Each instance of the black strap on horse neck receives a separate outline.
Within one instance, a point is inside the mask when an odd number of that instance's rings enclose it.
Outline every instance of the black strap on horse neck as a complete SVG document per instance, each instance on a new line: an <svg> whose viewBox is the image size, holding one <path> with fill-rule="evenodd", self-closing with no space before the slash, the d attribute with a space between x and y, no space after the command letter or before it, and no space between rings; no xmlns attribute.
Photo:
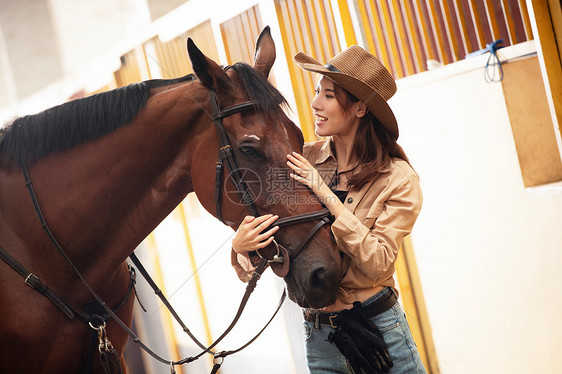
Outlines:
<svg viewBox="0 0 562 374"><path fill-rule="evenodd" d="M45 296L63 312L68 318L72 319L76 316L86 323L90 322L96 324L105 322L110 317L101 310L96 310L97 305L89 304L84 312L79 311L53 291L34 274L30 272L6 251L0 246L0 258L13 268L18 273L24 278L24 282L33 289ZM111 309L115 311L119 310L127 300L135 287L136 277L135 269L129 266L130 281L128 289L125 295L117 305Z"/></svg>
<svg viewBox="0 0 562 374"><path fill-rule="evenodd" d="M37 276L30 272L22 265L18 262L0 246L0 257L25 279L25 283L29 286L45 296L63 312L68 318L73 319L75 315L73 308L46 286Z"/></svg>
<svg viewBox="0 0 562 374"><path fill-rule="evenodd" d="M128 329L128 328L115 313L101 298L93 289L73 263L55 237L49 227L42 212L36 195L33 186L27 167L23 159L20 164L25 180L25 185L28 190L31 199L37 215L44 231L45 231L50 240L57 250L68 263L83 284L101 307L107 314L107 319L112 318L123 328ZM109 362L103 362L103 355L101 351L100 353L104 367L115 367L120 364ZM105 321L102 321L102 325L92 327L101 329L105 329ZM114 362L114 357L105 357L109 360L110 359ZM114 353L112 350L110 353Z"/></svg>
<svg viewBox="0 0 562 374"><path fill-rule="evenodd" d="M222 119L231 115L248 110L255 110L256 106L256 101L249 101L234 105L222 110L221 110L214 91L210 91L210 105L213 112L212 119L215 126L219 142L219 151L218 160L216 166L215 191L215 197L217 218L225 224L222 214L222 182L224 166L225 162L230 174L230 176L243 205L247 206L253 216L259 216L259 212L254 202L255 198L251 190L244 181L233 151L228 134L222 122Z"/></svg>
<svg viewBox="0 0 562 374"><path fill-rule="evenodd" d="M94 298L113 320L128 334L130 338L152 357L160 362L171 366L172 370L175 365L180 365L194 361L207 353L211 353L213 348L224 339L237 323L261 275L267 267L268 263L268 259L263 259L258 266L246 288L246 291L241 302L236 315L230 325L220 337L212 344L197 355L192 357L188 357L178 361L165 359L154 352L139 339L136 335L115 313L101 298L92 288L72 262L51 231L43 215L28 171L25 162L21 161L21 167L29 194L42 227L55 247L67 261L78 277ZM239 349L231 352L234 353L246 347L260 335L271 322L280 309L286 296L285 289L280 300L279 304L272 317L263 329L249 342ZM222 352L222 359L226 356L228 352ZM19 269L25 272L20 265Z"/></svg>
<svg viewBox="0 0 562 374"><path fill-rule="evenodd" d="M276 221L275 225L279 226L280 228L296 224L304 223L305 222L319 219L320 220L325 218L330 217L330 211L326 208L321 209L321 210L309 213L305 213L300 215L281 218Z"/></svg>
<svg viewBox="0 0 562 374"><path fill-rule="evenodd" d="M76 309L53 291L34 274L30 272L6 251L0 246L0 257L18 273L25 279L25 283L33 289L45 296L69 318L72 319L76 316L93 328L86 359L82 364L78 372L83 374L90 373L94 352L99 350L102 364L108 373L122 373L121 367L118 367L120 360L116 355L116 350L100 350L96 344L98 336L96 330L106 322L110 317L96 301L87 305L84 312L82 312ZM125 304L135 287L136 277L134 268L129 266L130 281L128 289L125 295L122 299L112 310L116 312Z"/></svg>
<svg viewBox="0 0 562 374"><path fill-rule="evenodd" d="M93 290L86 281L58 242L45 219L36 196L30 176L25 162L22 159L21 166L22 171L25 181L25 185L28 190L30 196L35 210L43 229L57 250L69 264L82 282L98 302L109 314L112 318L114 314L111 308L106 305ZM135 277L135 273L133 268L129 267L129 271L131 278L131 284L124 300L121 301L117 308L123 305L131 291L132 287L134 287Z"/></svg>
<svg viewBox="0 0 562 374"><path fill-rule="evenodd" d="M202 349L207 349L207 347L200 342L193 334L190 330L181 319L175 310L159 288L136 255L134 252L129 257L133 263L137 268L141 274L148 283L155 293L160 299L168 310L179 324L183 330L193 341L197 345ZM212 354L215 352L208 351Z"/></svg>

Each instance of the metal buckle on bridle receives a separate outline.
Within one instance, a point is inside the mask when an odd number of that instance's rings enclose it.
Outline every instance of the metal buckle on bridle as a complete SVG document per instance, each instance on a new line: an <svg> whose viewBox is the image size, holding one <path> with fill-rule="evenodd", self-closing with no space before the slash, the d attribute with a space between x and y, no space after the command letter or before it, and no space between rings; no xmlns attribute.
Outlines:
<svg viewBox="0 0 562 374"><path fill-rule="evenodd" d="M25 279L25 283L30 287L33 289L37 289L36 285L41 284L39 278L32 273L29 273Z"/></svg>
<svg viewBox="0 0 562 374"><path fill-rule="evenodd" d="M88 322L90 327L98 332L98 338L99 342L98 349L101 355L105 350L105 352L109 352L113 347L107 336L106 328L106 324L105 322L97 327L92 324L92 322Z"/></svg>
<svg viewBox="0 0 562 374"><path fill-rule="evenodd" d="M224 146L219 148L219 152L222 153L224 159L228 158L233 157L234 154L232 148L230 144L228 144Z"/></svg>
<svg viewBox="0 0 562 374"><path fill-rule="evenodd" d="M229 353L223 351L223 352L218 353L213 356L213 367L211 373L212 374L217 374L221 366L224 361L224 357Z"/></svg>
<svg viewBox="0 0 562 374"><path fill-rule="evenodd" d="M224 361L224 355L223 357L224 352L218 352L220 353L216 353L213 357L213 364L216 365L222 365L222 364Z"/></svg>
<svg viewBox="0 0 562 374"><path fill-rule="evenodd" d="M268 263L284 263L285 259L284 258L281 254L281 251L278 243L274 239L271 243L275 244L277 253L274 255L272 259L268 259ZM262 259L264 258L261 254L259 249L257 249L256 252L258 256Z"/></svg>

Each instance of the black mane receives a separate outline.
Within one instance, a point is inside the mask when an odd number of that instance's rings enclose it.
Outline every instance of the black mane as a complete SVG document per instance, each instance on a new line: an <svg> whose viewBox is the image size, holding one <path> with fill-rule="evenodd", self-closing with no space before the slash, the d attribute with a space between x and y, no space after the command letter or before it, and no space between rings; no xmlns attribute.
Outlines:
<svg viewBox="0 0 562 374"><path fill-rule="evenodd" d="M0 154L8 157L17 162L24 160L31 163L51 153L64 151L75 146L111 133L121 126L133 121L139 109L145 105L150 93L150 86L144 82L133 84L110 91L71 101L51 108L39 113L18 118L0 132Z"/></svg>
<svg viewBox="0 0 562 374"><path fill-rule="evenodd" d="M84 98L74 100L51 108L37 114L25 116L18 118L4 128L0 128L0 155L17 162L24 160L29 163L55 152L61 152L111 133L120 127L133 121L140 109L146 105L151 89L175 84L194 79L192 74L181 78L167 80L161 79L147 81L133 84Z"/></svg>
<svg viewBox="0 0 562 374"><path fill-rule="evenodd" d="M288 103L282 94L260 73L250 66L244 63L239 62L229 66L225 70L233 69L241 81L248 96L249 100L257 102L257 110L265 115L266 117L279 114L284 108L288 108Z"/></svg>
<svg viewBox="0 0 562 374"><path fill-rule="evenodd" d="M19 163L24 160L29 164L52 153L65 151L83 143L108 135L120 127L132 122L140 109L145 106L150 94L150 89L181 83L194 79L193 74L175 79L159 79L136 83L110 91L71 101L51 108L37 114L20 117L5 127L0 129L0 159L11 160ZM237 63L224 69L233 69L239 77L250 100L256 101L257 110L267 116L278 115L283 107L289 107L284 97L263 75L245 63Z"/></svg>

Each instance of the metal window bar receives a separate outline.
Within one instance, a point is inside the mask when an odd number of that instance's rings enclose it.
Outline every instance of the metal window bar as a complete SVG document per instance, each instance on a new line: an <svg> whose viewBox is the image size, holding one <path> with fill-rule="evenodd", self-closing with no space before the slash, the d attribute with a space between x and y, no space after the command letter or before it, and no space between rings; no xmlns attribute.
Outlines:
<svg viewBox="0 0 562 374"><path fill-rule="evenodd" d="M428 54L426 45L418 26L416 12L412 1L404 1L402 4L402 12L405 14L407 23L406 28L410 45L410 49L414 51L415 54L414 61L417 73L425 70L425 62L428 58Z"/></svg>
<svg viewBox="0 0 562 374"><path fill-rule="evenodd" d="M261 30L262 24L258 6L257 5L241 13L220 24L221 33L225 48L228 62L230 64L241 61L252 65L254 58L255 43Z"/></svg>
<svg viewBox="0 0 562 374"><path fill-rule="evenodd" d="M467 18L465 14L465 10L463 6L463 1L455 0L454 3L454 9L456 18L459 20L459 27L462 39L462 44L464 48L466 54L468 54L468 51L475 50L471 36L472 31L470 26L471 26L470 22L467 22Z"/></svg>
<svg viewBox="0 0 562 374"><path fill-rule="evenodd" d="M393 22L395 25L399 39L399 45L402 57L405 65L407 68L407 75L415 74L420 71L419 67L417 66L413 47L412 49L411 34L407 28L407 20L402 7L398 2L392 2L391 13ZM401 2L403 6L405 2Z"/></svg>
<svg viewBox="0 0 562 374"><path fill-rule="evenodd" d="M275 0L276 9L282 36L290 74L297 106L297 111L302 130L307 141L314 140L313 115L310 105L313 98L316 81L315 75L304 71L294 65L292 58L295 54L302 51L323 62L327 61L341 50L337 34L335 20L330 0Z"/></svg>
<svg viewBox="0 0 562 374"><path fill-rule="evenodd" d="M348 0L348 4L356 8L357 20L362 31L366 49L378 57L389 70L398 78L427 70L427 60L433 59L446 64L464 59L467 54L485 48L486 44L503 37L505 46L524 42L533 38L527 8L524 0Z"/></svg>
<svg viewBox="0 0 562 374"><path fill-rule="evenodd" d="M141 81L141 75L140 68L134 49L121 57L121 67L114 73L114 77L117 85L119 87L125 86L132 83Z"/></svg>
<svg viewBox="0 0 562 374"><path fill-rule="evenodd" d="M423 42L424 51L427 59L431 59L438 60L439 58L437 49L436 44L432 37L431 25L429 23L428 17L426 16L425 3L421 0L415 0L413 2L416 17L417 25L416 29L421 33L421 38ZM425 62L423 65L425 66Z"/></svg>
<svg viewBox="0 0 562 374"><path fill-rule="evenodd" d="M406 75L404 67L406 63L403 51L396 35L397 28L392 19L390 6L387 0L381 1L378 2L378 9L382 18L386 26L385 29L385 37L392 53L394 63L392 68L395 78L403 77Z"/></svg>

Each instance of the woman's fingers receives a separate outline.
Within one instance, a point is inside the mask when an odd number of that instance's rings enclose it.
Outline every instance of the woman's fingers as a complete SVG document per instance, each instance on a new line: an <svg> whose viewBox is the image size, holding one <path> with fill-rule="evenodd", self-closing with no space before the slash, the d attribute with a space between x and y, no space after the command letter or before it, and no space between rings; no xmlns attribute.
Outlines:
<svg viewBox="0 0 562 374"><path fill-rule="evenodd" d="M257 228L258 227L262 226L262 224L266 223L266 227L262 228L264 229L268 226L270 225L265 222L271 221L272 222L279 217L271 214L265 214L267 215L260 216L249 222L248 228L252 230Z"/></svg>
<svg viewBox="0 0 562 374"><path fill-rule="evenodd" d="M262 242L257 245L257 249L262 249L271 244L274 239L273 235L272 237L271 235L267 240Z"/></svg>
<svg viewBox="0 0 562 374"><path fill-rule="evenodd" d="M261 217L266 217L265 218L261 220L258 224L254 226L253 231L259 234L268 228L273 222L279 218L279 216L278 215L274 215L268 214L270 215L263 216Z"/></svg>
<svg viewBox="0 0 562 374"><path fill-rule="evenodd" d="M258 234L257 240L260 242L262 242L267 239L271 239L273 234L279 230L279 226L274 226L274 227L263 233L259 235Z"/></svg>
<svg viewBox="0 0 562 374"><path fill-rule="evenodd" d="M290 177L303 184L311 188L316 184L318 179L316 171L304 157L295 152L292 154L287 155L288 160L287 165L292 169L293 173L289 173Z"/></svg>
<svg viewBox="0 0 562 374"><path fill-rule="evenodd" d="M287 160L288 158L287 164L292 170L296 171L305 169L306 165L293 156L289 154L288 156L287 154Z"/></svg>
<svg viewBox="0 0 562 374"><path fill-rule="evenodd" d="M263 248L271 243L273 239L272 235L279 229L278 225L267 230L275 220L276 220L280 217L276 215L268 214L258 217L246 216L238 229L236 234L232 241L232 245L236 253L245 253Z"/></svg>
<svg viewBox="0 0 562 374"><path fill-rule="evenodd" d="M287 165L293 170L297 172L302 176L306 176L314 173L314 169L312 165L301 155L295 152L292 154L288 154L287 157L288 158Z"/></svg>
<svg viewBox="0 0 562 374"><path fill-rule="evenodd" d="M310 163L305 157L295 152L291 154L287 154L288 159L287 164L293 172L289 174L291 178L311 188L314 193L318 193L324 183L319 173Z"/></svg>
<svg viewBox="0 0 562 374"><path fill-rule="evenodd" d="M293 153L287 155L289 160L290 160L296 165L302 168L311 168L312 166L308 160L303 156L297 152L293 152Z"/></svg>

